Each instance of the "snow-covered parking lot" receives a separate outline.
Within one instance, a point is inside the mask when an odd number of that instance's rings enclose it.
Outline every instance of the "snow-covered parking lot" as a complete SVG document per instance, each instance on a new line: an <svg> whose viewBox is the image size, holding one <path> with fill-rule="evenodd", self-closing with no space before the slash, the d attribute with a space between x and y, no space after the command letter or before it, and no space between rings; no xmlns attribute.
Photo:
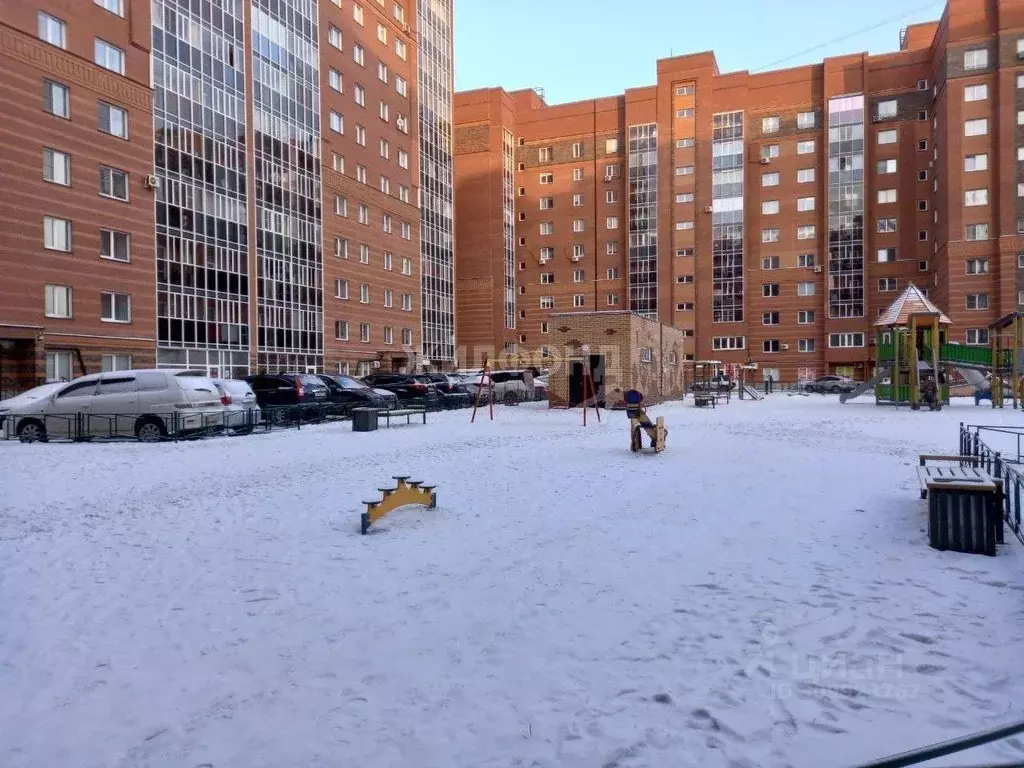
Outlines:
<svg viewBox="0 0 1024 768"><path fill-rule="evenodd" d="M958 405L939 413L895 411L864 403L777 395L764 402L735 402L713 410L675 404L653 409L669 426L668 450L659 456L630 454L625 415L612 412L583 429L578 412L503 407L471 425L467 411L431 415L429 424L357 435L345 423L236 439L173 444L0 444L0 764L6 768L498 768L844 766L1024 717L1024 548L1010 536L997 558L941 553L928 548L914 467L918 453L955 451L958 421L1020 423L1020 413ZM398 510L360 537L360 504L400 473L438 486L438 508ZM1024 757L1020 740L977 750L955 764Z"/></svg>

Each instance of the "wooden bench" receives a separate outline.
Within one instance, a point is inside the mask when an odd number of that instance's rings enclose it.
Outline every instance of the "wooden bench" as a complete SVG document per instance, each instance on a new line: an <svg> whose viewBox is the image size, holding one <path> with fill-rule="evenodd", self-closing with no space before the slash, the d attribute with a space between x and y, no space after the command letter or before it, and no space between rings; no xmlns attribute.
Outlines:
<svg viewBox="0 0 1024 768"><path fill-rule="evenodd" d="M720 395L709 393L695 393L694 398L694 403L696 407L706 407L710 405L714 409L716 406Z"/></svg>
<svg viewBox="0 0 1024 768"><path fill-rule="evenodd" d="M388 429L391 425L390 422L393 417L397 418L406 417L407 424L411 424L411 418L414 416L422 416L422 424L427 424L426 419L427 409L424 407L417 408L407 408L384 410L380 411L379 415L384 417Z"/></svg>
<svg viewBox="0 0 1024 768"><path fill-rule="evenodd" d="M917 470L922 498L929 499L928 532L930 546L936 549L995 556L997 544L1003 542L1002 517L1003 495L1002 481L980 468L980 458L967 456L921 455Z"/></svg>

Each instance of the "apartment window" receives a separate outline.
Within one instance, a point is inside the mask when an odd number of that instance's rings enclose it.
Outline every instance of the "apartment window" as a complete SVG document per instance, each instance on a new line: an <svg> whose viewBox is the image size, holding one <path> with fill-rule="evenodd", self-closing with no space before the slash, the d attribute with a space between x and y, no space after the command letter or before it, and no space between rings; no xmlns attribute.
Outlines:
<svg viewBox="0 0 1024 768"><path fill-rule="evenodd" d="M694 138L682 138L677 140L675 145L677 149L690 148L694 146Z"/></svg>
<svg viewBox="0 0 1024 768"><path fill-rule="evenodd" d="M676 224L676 231L683 231L690 230L694 229L694 221L677 221Z"/></svg>
<svg viewBox="0 0 1024 768"><path fill-rule="evenodd" d="M360 296L359 300L361 304L366 304L370 303L369 286L368 284L360 284Z"/></svg>
<svg viewBox="0 0 1024 768"><path fill-rule="evenodd" d="M691 302L682 302L676 304L676 311L685 311L689 312L694 310L694 304Z"/></svg>
<svg viewBox="0 0 1024 768"><path fill-rule="evenodd" d="M1016 85L1017 89L1024 89L1024 74L1017 74Z"/></svg>
<svg viewBox="0 0 1024 768"><path fill-rule="evenodd" d="M553 183L553 173L541 173L539 179L540 184L544 185Z"/></svg>
<svg viewBox="0 0 1024 768"><path fill-rule="evenodd" d="M542 247L540 250L540 259L541 263L545 263L550 260L554 258L554 247Z"/></svg>
<svg viewBox="0 0 1024 768"><path fill-rule="evenodd" d="M619 278L619 271L617 267L612 267L607 269L606 278L610 280L614 280Z"/></svg>
<svg viewBox="0 0 1024 768"><path fill-rule="evenodd" d="M975 259L968 259L966 262L966 274L971 275L987 274L989 271L989 261L985 258L977 258Z"/></svg>
<svg viewBox="0 0 1024 768"><path fill-rule="evenodd" d="M1017 186L1017 197L1019 198L1024 197L1024 183L1018 183Z"/></svg>
<svg viewBox="0 0 1024 768"><path fill-rule="evenodd" d="M798 198L797 203L797 211L802 212L815 211L815 197L811 197L806 197Z"/></svg>
<svg viewBox="0 0 1024 768"><path fill-rule="evenodd" d="M366 323L360 323L360 343L366 343L370 342L370 324Z"/></svg>
<svg viewBox="0 0 1024 768"><path fill-rule="evenodd" d="M369 225L370 221L370 214L368 206L360 204L358 208L358 219L359 223L365 225Z"/></svg>
<svg viewBox="0 0 1024 768"><path fill-rule="evenodd" d="M618 242L614 241L610 241L606 243L606 255L617 255L619 250L618 247Z"/></svg>
<svg viewBox="0 0 1024 768"><path fill-rule="evenodd" d="M395 41L395 51L397 56L404 61L407 60L407 44L403 41L396 38Z"/></svg>
<svg viewBox="0 0 1024 768"><path fill-rule="evenodd" d="M617 138L610 138L605 140L605 154L616 154L618 151L618 146L619 146Z"/></svg>
<svg viewBox="0 0 1024 768"><path fill-rule="evenodd" d="M884 159L877 162L876 169L878 174L895 174L897 170L897 159Z"/></svg>
<svg viewBox="0 0 1024 768"><path fill-rule="evenodd" d="M611 164L604 167L604 176L606 180L612 180L620 177L620 168L618 164ZM583 176L583 168L578 168L574 170L574 180L582 180Z"/></svg>
<svg viewBox="0 0 1024 768"><path fill-rule="evenodd" d="M761 157L766 159L777 158L780 156L780 147L778 144L762 145L761 152Z"/></svg>
<svg viewBox="0 0 1024 768"><path fill-rule="evenodd" d="M349 329L347 321L337 320L335 322L335 339L345 341L349 340Z"/></svg>
<svg viewBox="0 0 1024 768"><path fill-rule="evenodd" d="M676 95L679 96L693 95L695 91L694 86L690 85L680 86L676 88Z"/></svg>
<svg viewBox="0 0 1024 768"><path fill-rule="evenodd" d="M806 168L804 169L799 169L797 173L797 183L810 183L815 181L815 168Z"/></svg>
<svg viewBox="0 0 1024 768"><path fill-rule="evenodd" d="M606 229L612 230L614 229L618 229L618 217L611 216L606 218Z"/></svg>
<svg viewBox="0 0 1024 768"><path fill-rule="evenodd" d="M922 139L918 141L918 151L926 151L928 148L928 139Z"/></svg>
<svg viewBox="0 0 1024 768"><path fill-rule="evenodd" d="M354 99L356 103L360 106L365 107L365 88L361 85L356 84L354 92Z"/></svg>
<svg viewBox="0 0 1024 768"><path fill-rule="evenodd" d="M404 328L402 332L402 343L406 346L411 346L413 342L413 332L411 328Z"/></svg>
<svg viewBox="0 0 1024 768"><path fill-rule="evenodd" d="M736 337L712 337L713 347L714 351L731 350L741 350L745 349L745 337L740 336Z"/></svg>
<svg viewBox="0 0 1024 768"><path fill-rule="evenodd" d="M990 344L989 329L967 329L965 339L967 345L986 345Z"/></svg>
<svg viewBox="0 0 1024 768"><path fill-rule="evenodd" d="M776 228L761 229L761 243L772 243L779 242L780 238L780 230Z"/></svg>
<svg viewBox="0 0 1024 768"><path fill-rule="evenodd" d="M815 140L806 140L797 142L797 154L813 154L815 151Z"/></svg>
<svg viewBox="0 0 1024 768"><path fill-rule="evenodd" d="M341 73L334 69L330 69L328 79L329 87L338 92L343 92L343 81Z"/></svg>
<svg viewBox="0 0 1024 768"><path fill-rule="evenodd" d="M406 293L402 295L402 305L401 307L403 311L412 311L412 294Z"/></svg>
<svg viewBox="0 0 1024 768"><path fill-rule="evenodd" d="M988 51L985 49L974 49L964 52L964 70L972 70L983 69L988 66Z"/></svg>
<svg viewBox="0 0 1024 768"><path fill-rule="evenodd" d="M797 324L813 324L815 321L815 312L812 310L801 310L797 312Z"/></svg>
<svg viewBox="0 0 1024 768"><path fill-rule="evenodd" d="M966 297L966 310L985 310L989 309L989 298L987 293L979 293L977 294L968 294Z"/></svg>
<svg viewBox="0 0 1024 768"><path fill-rule="evenodd" d="M694 200L694 193L678 193L675 197L675 202L680 204L685 203L692 203Z"/></svg>
<svg viewBox="0 0 1024 768"><path fill-rule="evenodd" d="M552 162L553 152L552 147L542 147L538 149L538 162L544 163L548 163Z"/></svg>
<svg viewBox="0 0 1024 768"><path fill-rule="evenodd" d="M384 326L384 343L389 345L394 343L393 334L393 326Z"/></svg>
<svg viewBox="0 0 1024 768"><path fill-rule="evenodd" d="M675 168L675 175L682 176L693 175L694 171L694 166L690 165L685 166L679 166Z"/></svg>
<svg viewBox="0 0 1024 768"><path fill-rule="evenodd" d="M882 248L877 250L877 263L888 263L896 261L896 248Z"/></svg>
<svg viewBox="0 0 1024 768"><path fill-rule="evenodd" d="M332 46L338 49L342 49L342 35L340 30L334 26L330 26L328 32L328 43Z"/></svg>
<svg viewBox="0 0 1024 768"><path fill-rule="evenodd" d="M606 190L605 197L607 203L617 203L617 190ZM677 202L680 202L677 197ZM691 196L691 202L692 200L692 194Z"/></svg>
<svg viewBox="0 0 1024 768"><path fill-rule="evenodd" d="M988 91L987 84L977 84L973 85L967 85L964 89L964 102L971 102L985 100L988 98Z"/></svg>
<svg viewBox="0 0 1024 768"><path fill-rule="evenodd" d="M576 269L578 270L573 270L572 278L573 282L578 283L583 282L585 278L585 271L581 269Z"/></svg>
<svg viewBox="0 0 1024 768"><path fill-rule="evenodd" d="M541 296L539 299L539 305L541 309L550 309L554 308L554 298L551 296Z"/></svg>
<svg viewBox="0 0 1024 768"><path fill-rule="evenodd" d="M762 201L761 206L761 211L762 215L774 215L779 213L780 205L778 200L768 200L766 201Z"/></svg>
<svg viewBox="0 0 1024 768"><path fill-rule="evenodd" d="M579 233L584 231L585 224L584 220L580 219L575 219L573 222L573 232Z"/></svg>
<svg viewBox="0 0 1024 768"><path fill-rule="evenodd" d="M370 260L370 249L368 244L363 243L359 245L360 251L360 255L359 260L361 264L368 264Z"/></svg>
<svg viewBox="0 0 1024 768"><path fill-rule="evenodd" d="M73 290L70 286L54 285L45 285L45 316L52 318L71 318L73 315Z"/></svg>
<svg viewBox="0 0 1024 768"><path fill-rule="evenodd" d="M71 162L70 155L53 149L43 148L43 179L48 182L65 186L69 186L71 182Z"/></svg>
<svg viewBox="0 0 1024 768"><path fill-rule="evenodd" d="M694 275L678 275L675 281L679 284L693 284L694 280Z"/></svg>
<svg viewBox="0 0 1024 768"><path fill-rule="evenodd" d="M764 312L762 316L762 325L778 325L780 322L780 313L776 311L771 312Z"/></svg>
<svg viewBox="0 0 1024 768"><path fill-rule="evenodd" d="M109 43L100 39L95 39L94 60L96 64L109 70L123 75L125 72L125 55L123 50Z"/></svg>
<svg viewBox="0 0 1024 768"><path fill-rule="evenodd" d="M357 170L356 177L358 182L365 184L367 183L367 170L365 166L361 165L357 165Z"/></svg>
<svg viewBox="0 0 1024 768"><path fill-rule="evenodd" d="M573 258L578 259L583 258L585 254L585 246L582 244L573 244Z"/></svg>
<svg viewBox="0 0 1024 768"><path fill-rule="evenodd" d="M348 217L347 199L339 196L334 196L334 208L335 214L344 217Z"/></svg>
<svg viewBox="0 0 1024 768"><path fill-rule="evenodd" d="M390 289L384 289L383 294L383 306L389 308L393 306L393 291Z"/></svg>
<svg viewBox="0 0 1024 768"><path fill-rule="evenodd" d="M967 137L987 135L988 122L986 118L966 120L964 126L964 136Z"/></svg>
<svg viewBox="0 0 1024 768"><path fill-rule="evenodd" d="M897 290L897 278L882 278L878 280L878 292L892 292Z"/></svg>
<svg viewBox="0 0 1024 768"><path fill-rule="evenodd" d="M883 189L877 191L877 204L890 204L896 202L896 189Z"/></svg>
<svg viewBox="0 0 1024 768"><path fill-rule="evenodd" d="M619 294L607 294L606 302L608 306L617 306L619 303Z"/></svg>
<svg viewBox="0 0 1024 768"><path fill-rule="evenodd" d="M802 353L809 353L815 351L816 343L816 339L798 339L798 351Z"/></svg>
<svg viewBox="0 0 1024 768"><path fill-rule="evenodd" d="M554 235L554 227L553 222L541 222L539 226L539 231L540 235Z"/></svg>
<svg viewBox="0 0 1024 768"><path fill-rule="evenodd" d="M551 284L555 282L555 278L554 273L546 272L540 274L540 284Z"/></svg>
<svg viewBox="0 0 1024 768"><path fill-rule="evenodd" d="M780 288L779 284L762 284L762 297L778 297L780 294Z"/></svg>
<svg viewBox="0 0 1024 768"><path fill-rule="evenodd" d="M390 194L390 181L387 177L382 175L379 182L381 192L385 194Z"/></svg>
<svg viewBox="0 0 1024 768"><path fill-rule="evenodd" d="M762 270L775 270L780 268L780 257L776 256L769 256L767 257L763 257L761 261L761 266Z"/></svg>
<svg viewBox="0 0 1024 768"><path fill-rule="evenodd" d="M918 180L924 182L922 181L927 181L928 177L928 170L923 169L918 171ZM935 185L937 191L937 182L936 180Z"/></svg>
<svg viewBox="0 0 1024 768"><path fill-rule="evenodd" d="M399 185L399 200L405 203L410 203L410 192L409 188L403 185Z"/></svg>
<svg viewBox="0 0 1024 768"><path fill-rule="evenodd" d="M402 266L401 273L404 275L412 275L413 272L412 267L412 259L403 256L402 262Z"/></svg>
<svg viewBox="0 0 1024 768"><path fill-rule="evenodd" d="M877 221L877 233L893 233L897 231L897 219L893 217L888 217L886 218L879 218Z"/></svg>
<svg viewBox="0 0 1024 768"><path fill-rule="evenodd" d="M132 369L132 355L128 354L103 354L101 357L101 372L127 371Z"/></svg>
<svg viewBox="0 0 1024 768"><path fill-rule="evenodd" d="M124 16L124 0L93 0L95 4L116 15L122 17ZM111 369L115 371L119 369Z"/></svg>
<svg viewBox="0 0 1024 768"><path fill-rule="evenodd" d="M39 11L38 18L38 36L43 41L60 48L66 49L67 45L67 28L65 22L57 18Z"/></svg>
<svg viewBox="0 0 1024 768"><path fill-rule="evenodd" d="M107 259L115 261L126 262L130 262L130 237L128 233L104 229L100 229L100 247L99 254L101 258Z"/></svg>
<svg viewBox="0 0 1024 768"><path fill-rule="evenodd" d="M365 66L365 51L363 47L358 44L354 44L353 49L353 59L357 64L361 66Z"/></svg>
<svg viewBox="0 0 1024 768"><path fill-rule="evenodd" d="M354 21L360 25L364 25L364 9L358 4L353 4L353 17Z"/></svg>
<svg viewBox="0 0 1024 768"><path fill-rule="evenodd" d="M877 117L883 119L895 117L897 114L897 100L886 100L878 102L877 107Z"/></svg>
<svg viewBox="0 0 1024 768"><path fill-rule="evenodd" d="M380 156L386 159L390 157L390 146L388 140L381 138L379 144L379 150Z"/></svg>
<svg viewBox="0 0 1024 768"><path fill-rule="evenodd" d="M384 213L382 216L382 230L386 233L392 233L392 218L390 214Z"/></svg>
<svg viewBox="0 0 1024 768"><path fill-rule="evenodd" d="M964 172L983 171L988 169L988 155L986 154L967 155L964 160Z"/></svg>
<svg viewBox="0 0 1024 768"><path fill-rule="evenodd" d="M829 335L829 346L833 348L864 347L864 334L860 332L855 333L834 333Z"/></svg>
<svg viewBox="0 0 1024 768"><path fill-rule="evenodd" d="M127 111L119 107L100 101L98 104L98 130L124 139L128 139L128 115Z"/></svg>
<svg viewBox="0 0 1024 768"><path fill-rule="evenodd" d="M676 117L681 119L684 118L690 118L694 117L694 108L681 108L676 111Z"/></svg>
<svg viewBox="0 0 1024 768"><path fill-rule="evenodd" d="M44 216L43 220L44 228L44 247L49 250L63 251L67 252L71 250L72 236L72 225L69 220L48 216Z"/></svg>
<svg viewBox="0 0 1024 768"><path fill-rule="evenodd" d="M43 107L46 111L59 117L70 118L70 99L69 88L62 84L44 79L43 84Z"/></svg>
<svg viewBox="0 0 1024 768"><path fill-rule="evenodd" d="M355 128L355 136L357 144L365 147L367 142L367 135L365 127L357 124Z"/></svg>
<svg viewBox="0 0 1024 768"><path fill-rule="evenodd" d="M965 190L965 206L968 207L983 206L988 204L988 190L986 189Z"/></svg>
<svg viewBox="0 0 1024 768"><path fill-rule="evenodd" d="M554 208L554 199L551 197L540 197L539 200L539 206L540 210L549 210Z"/></svg>
<svg viewBox="0 0 1024 768"><path fill-rule="evenodd" d="M780 352L781 348L781 342L778 340L763 340L762 349L764 353L772 354Z"/></svg>
<svg viewBox="0 0 1024 768"><path fill-rule="evenodd" d="M131 323L131 299L130 294L110 292L101 292L101 320L105 322L126 323Z"/></svg>
<svg viewBox="0 0 1024 768"><path fill-rule="evenodd" d="M403 97L407 97L408 93L408 88L406 80L400 76L396 75L394 79L395 79L395 88L397 93Z"/></svg>
<svg viewBox="0 0 1024 768"><path fill-rule="evenodd" d="M816 121L815 113L813 112L801 112L797 114L797 129L810 129L815 127Z"/></svg>
<svg viewBox="0 0 1024 768"><path fill-rule="evenodd" d="M393 271L393 254L385 251L383 254L383 266L384 270L389 271Z"/></svg>
<svg viewBox="0 0 1024 768"><path fill-rule="evenodd" d="M771 116L762 118L762 134L773 134L778 132L780 128L780 121L778 116Z"/></svg>
<svg viewBox="0 0 1024 768"><path fill-rule="evenodd" d="M334 240L334 254L336 258L348 259L348 243L347 239L336 237Z"/></svg>
<svg viewBox="0 0 1024 768"><path fill-rule="evenodd" d="M582 207L584 203L584 199L582 193L575 193L573 196L573 207Z"/></svg>
<svg viewBox="0 0 1024 768"><path fill-rule="evenodd" d="M344 121L342 115L336 112L332 111L329 114L329 126L331 131L341 134L344 134Z"/></svg>
<svg viewBox="0 0 1024 768"><path fill-rule="evenodd" d="M572 157L577 159L583 157L583 144L579 142L574 142L572 145Z"/></svg>
<svg viewBox="0 0 1024 768"><path fill-rule="evenodd" d="M877 144L881 145L894 144L897 142L897 130L893 129L885 130L877 132Z"/></svg>
<svg viewBox="0 0 1024 768"><path fill-rule="evenodd" d="M377 26L377 37L380 42L386 45L387 43L388 37L386 28L383 25L379 24Z"/></svg>
<svg viewBox="0 0 1024 768"><path fill-rule="evenodd" d="M815 238L816 234L815 225L802 225L797 228L797 240L810 240Z"/></svg>
<svg viewBox="0 0 1024 768"><path fill-rule="evenodd" d="M769 187L778 186L780 182L780 174L776 172L762 174L762 187Z"/></svg>
<svg viewBox="0 0 1024 768"><path fill-rule="evenodd" d="M811 253L805 253L803 254L799 254L797 258L797 266L802 268L813 267L815 264L815 254Z"/></svg>
<svg viewBox="0 0 1024 768"><path fill-rule="evenodd" d="M924 212L928 210L929 205L928 200L918 200L917 205L918 211Z"/></svg>
<svg viewBox="0 0 1024 768"><path fill-rule="evenodd" d="M815 283L811 282L801 282L797 284L797 296L811 296L815 295Z"/></svg>

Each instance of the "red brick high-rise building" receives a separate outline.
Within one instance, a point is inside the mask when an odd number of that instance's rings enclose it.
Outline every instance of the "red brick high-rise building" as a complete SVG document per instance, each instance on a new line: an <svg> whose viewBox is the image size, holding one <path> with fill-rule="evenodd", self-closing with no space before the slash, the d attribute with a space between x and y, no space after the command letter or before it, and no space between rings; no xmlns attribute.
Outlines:
<svg viewBox="0 0 1024 768"><path fill-rule="evenodd" d="M457 336L466 360L479 358L490 347L534 350L547 346L550 313L628 309L685 330L688 357L735 363L756 361L765 373L786 381L836 372L866 379L873 365L871 323L909 282L923 288L954 322L950 339L965 344L987 343L987 324L1024 301L1024 0L950 0L940 20L906 28L897 53L832 57L819 64L763 73L720 73L712 52L658 60L656 84L602 99L550 106L535 91L478 90L456 94L454 143L456 176Z"/></svg>

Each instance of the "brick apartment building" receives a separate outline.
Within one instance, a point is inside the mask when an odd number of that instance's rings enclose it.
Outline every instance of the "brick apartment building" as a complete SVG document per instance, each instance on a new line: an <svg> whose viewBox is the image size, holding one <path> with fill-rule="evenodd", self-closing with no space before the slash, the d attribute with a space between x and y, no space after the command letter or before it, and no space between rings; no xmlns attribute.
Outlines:
<svg viewBox="0 0 1024 768"><path fill-rule="evenodd" d="M69 378L88 372L155 365L200 367L213 374L241 376L259 369L357 372L408 365L427 356L440 365L454 362L451 117L453 0L0 0L0 63L8 74L0 87L6 109L0 135L0 397L42 378Z"/></svg>
<svg viewBox="0 0 1024 768"><path fill-rule="evenodd" d="M967 344L986 344L988 322L1024 304L1024 0L949 0L940 21L907 27L894 54L831 57L820 64L757 74L719 72L712 52L658 60L656 84L602 99L549 106L537 91L475 90L455 96L457 335L468 359L481 357L488 348L554 348L552 313L627 309L683 330L686 358L758 363L765 374L786 381L836 372L864 379L873 367L871 323L910 281L923 288L954 322L950 339Z"/></svg>

